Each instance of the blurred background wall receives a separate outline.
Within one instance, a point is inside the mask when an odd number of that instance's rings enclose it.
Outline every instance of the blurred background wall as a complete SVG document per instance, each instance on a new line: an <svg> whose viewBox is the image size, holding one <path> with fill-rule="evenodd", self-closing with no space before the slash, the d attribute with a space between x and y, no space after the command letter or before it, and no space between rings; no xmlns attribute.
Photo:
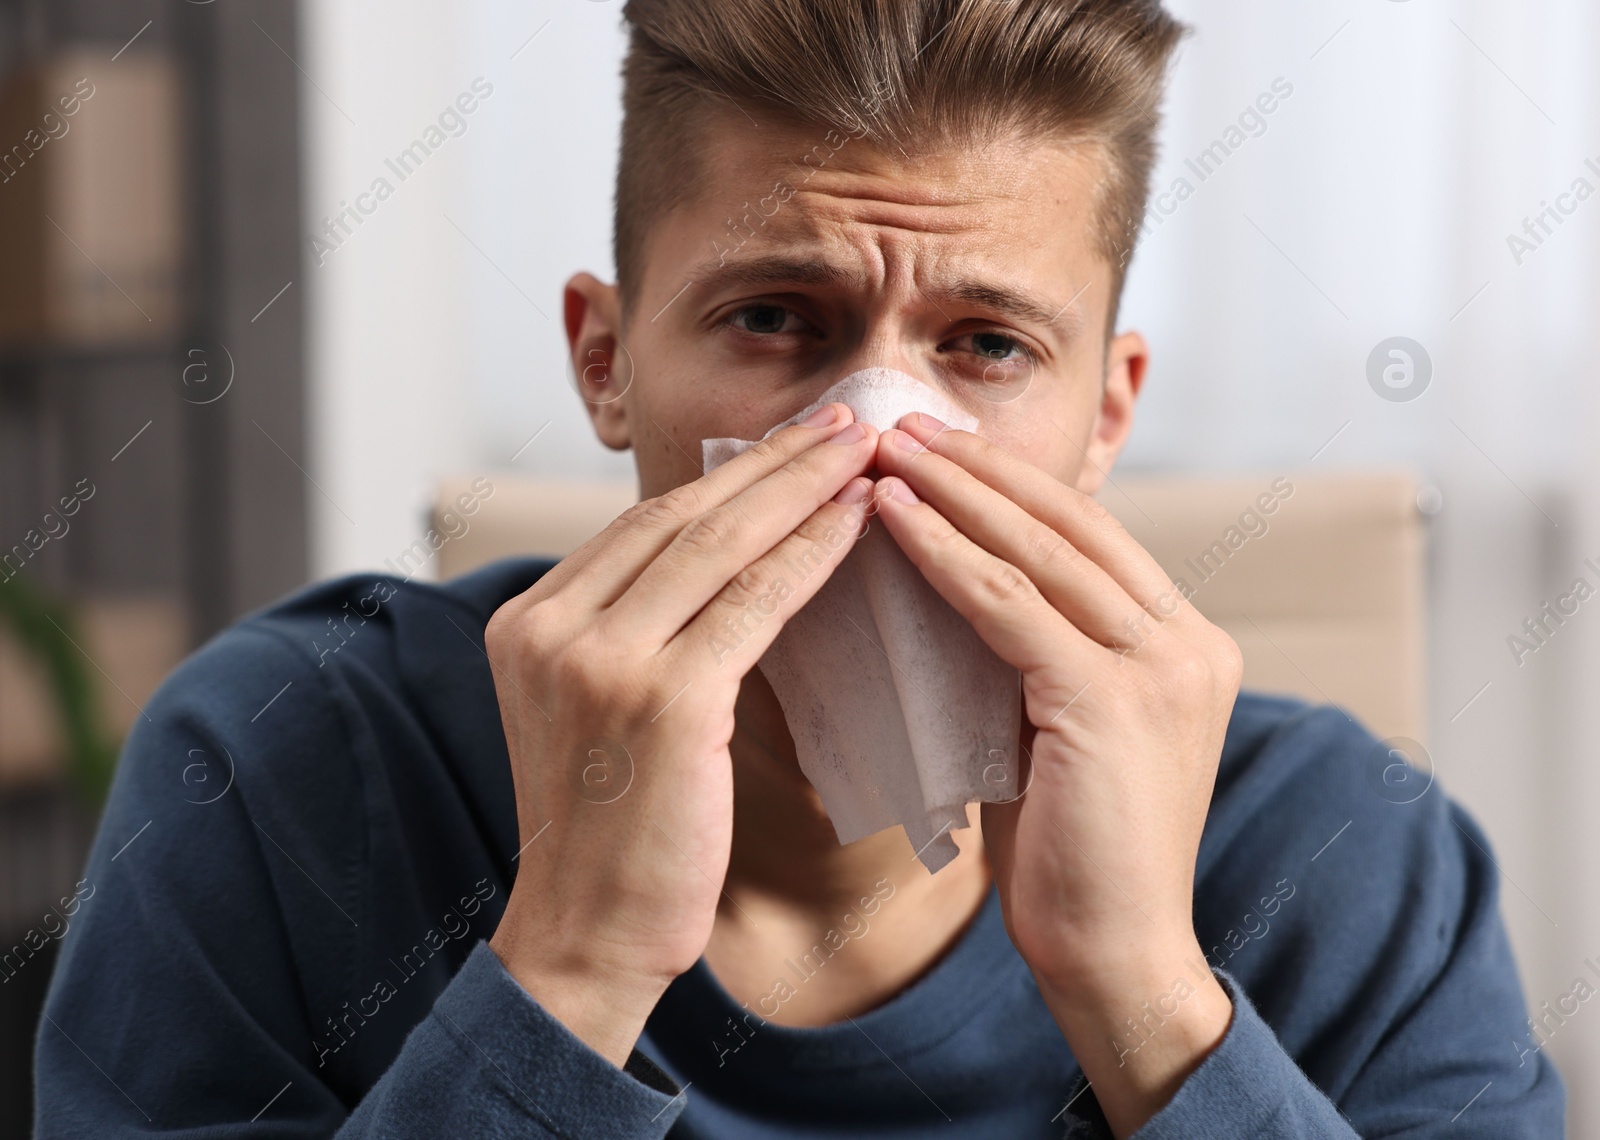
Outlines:
<svg viewBox="0 0 1600 1140"><path fill-rule="evenodd" d="M6 944L71 883L93 815L96 742L115 739L176 654L308 578L382 565L414 544L438 479L463 470L625 481L632 461L595 443L574 390L559 323L560 284L576 268L611 275L609 241L622 41L618 0L454 3L254 0L0 0L1 146L22 142L27 162L0 186L0 246L38 285L0 299L0 549L55 528L19 575L77 637L31 653L0 632L0 913ZM1596 388L1600 320L1600 12L1583 0L1344 0L1294 7L1257 0L1170 0L1194 29L1174 76L1152 211L1133 264L1121 322L1146 332L1155 353L1126 469L1274 474L1403 466L1417 473L1429 522L1428 759L1442 784L1485 824L1504 876L1502 903L1534 1010L1566 993L1600 951L1600 773L1600 615L1586 606L1522 662L1507 641L1600 561ZM1586 1007L1549 1040L1572 1091L1572 1136L1600 1135L1600 1014ZM0 988L0 1104L18 1120L32 997L49 968L38 961ZM56 729L37 663L51 651L104 708L77 748ZM82 77L96 85L61 134L33 150L26 131ZM1405 393L1382 380L1398 336L1426 384ZM85 478L95 490L70 519L47 519ZM147 108L118 130L109 112L131 99ZM422 154L411 146L433 126L442 140ZM1564 197L1586 178L1596 197Z"/></svg>

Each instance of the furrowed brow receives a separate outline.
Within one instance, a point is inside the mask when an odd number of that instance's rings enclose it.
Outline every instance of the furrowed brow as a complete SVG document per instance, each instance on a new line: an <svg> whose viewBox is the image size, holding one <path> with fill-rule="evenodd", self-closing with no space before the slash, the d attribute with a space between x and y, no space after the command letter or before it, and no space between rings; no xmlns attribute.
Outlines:
<svg viewBox="0 0 1600 1140"><path fill-rule="evenodd" d="M691 271L689 278L699 285L715 288L738 286L834 286L860 288L864 283L864 278L838 266L819 260L780 255L722 262L707 262Z"/></svg>

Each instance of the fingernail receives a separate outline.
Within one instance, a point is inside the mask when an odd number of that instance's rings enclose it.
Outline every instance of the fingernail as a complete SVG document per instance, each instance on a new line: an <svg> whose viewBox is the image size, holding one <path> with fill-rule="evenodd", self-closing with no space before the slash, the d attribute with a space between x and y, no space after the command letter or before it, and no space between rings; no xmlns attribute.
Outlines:
<svg viewBox="0 0 1600 1140"><path fill-rule="evenodd" d="M905 504L917 504L920 500L905 481L901 479L896 478L889 480L891 484L890 497Z"/></svg>
<svg viewBox="0 0 1600 1140"><path fill-rule="evenodd" d="M924 446L906 431L896 429L893 434L893 441L896 446L903 450L914 453L924 450Z"/></svg>
<svg viewBox="0 0 1600 1140"><path fill-rule="evenodd" d="M947 425L930 414L923 412L916 412L914 416L915 424L930 433L936 433L945 429Z"/></svg>
<svg viewBox="0 0 1600 1140"><path fill-rule="evenodd" d="M850 424L829 438L829 442L837 444L852 444L865 438L866 432L860 422Z"/></svg>
<svg viewBox="0 0 1600 1140"><path fill-rule="evenodd" d="M806 418L802 422L804 426L819 427L832 423L837 419L838 413L837 404L830 403L819 409Z"/></svg>
<svg viewBox="0 0 1600 1140"><path fill-rule="evenodd" d="M870 480L858 476L854 478L842 488L834 498L835 503L848 506L858 503L866 499L872 490L873 484Z"/></svg>

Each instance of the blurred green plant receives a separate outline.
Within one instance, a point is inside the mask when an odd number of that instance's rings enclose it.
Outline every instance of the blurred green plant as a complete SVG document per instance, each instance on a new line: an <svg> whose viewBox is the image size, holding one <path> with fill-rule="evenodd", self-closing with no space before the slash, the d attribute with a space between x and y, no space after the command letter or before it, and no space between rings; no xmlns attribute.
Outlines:
<svg viewBox="0 0 1600 1140"><path fill-rule="evenodd" d="M108 794L120 744L104 727L96 702L94 687L77 644L76 624L68 604L49 597L18 575L0 583L0 620L9 626L20 645L40 663L47 676L68 751L69 773L74 787L92 809L98 810Z"/></svg>

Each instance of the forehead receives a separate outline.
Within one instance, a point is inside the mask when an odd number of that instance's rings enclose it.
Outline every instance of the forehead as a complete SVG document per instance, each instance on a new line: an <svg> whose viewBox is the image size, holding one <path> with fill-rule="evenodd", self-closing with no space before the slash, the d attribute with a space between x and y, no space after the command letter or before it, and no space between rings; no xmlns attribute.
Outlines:
<svg viewBox="0 0 1600 1140"><path fill-rule="evenodd" d="M1035 202L1054 188L1066 196L1090 196L1098 179L1099 154L1094 144L1014 129L994 130L981 137L963 137L926 146L909 141L886 145L833 128L749 117L724 109L708 110L697 133L704 162L700 172L707 188L779 177L805 191L825 193L864 191L909 209Z"/></svg>
<svg viewBox="0 0 1600 1140"><path fill-rule="evenodd" d="M672 231L665 245L680 269L710 261L719 266L779 247L826 268L854 262L849 272L881 280L902 271L913 275L1004 270L1014 277L1052 275L1062 280L1087 281L1097 261L1100 188L1103 182L1103 151L1096 144L1006 132L925 148L888 149L837 130L752 120L734 112L715 112L704 123L697 183L687 201L656 228Z"/></svg>

